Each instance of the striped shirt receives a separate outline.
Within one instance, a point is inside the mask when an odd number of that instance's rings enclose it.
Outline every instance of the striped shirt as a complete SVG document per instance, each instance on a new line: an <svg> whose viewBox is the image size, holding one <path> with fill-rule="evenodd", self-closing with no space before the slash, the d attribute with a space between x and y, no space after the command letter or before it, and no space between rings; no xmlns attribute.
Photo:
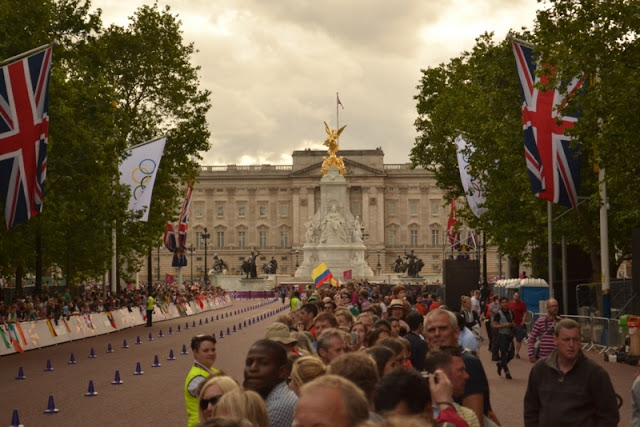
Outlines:
<svg viewBox="0 0 640 427"><path fill-rule="evenodd" d="M560 316L556 316L556 321L550 321L546 316L542 316L536 320L528 339L528 354L529 358L534 357L534 345L537 339L540 338L539 353L539 358L546 357L556 348L553 338L554 334L553 330L555 325L561 318Z"/></svg>

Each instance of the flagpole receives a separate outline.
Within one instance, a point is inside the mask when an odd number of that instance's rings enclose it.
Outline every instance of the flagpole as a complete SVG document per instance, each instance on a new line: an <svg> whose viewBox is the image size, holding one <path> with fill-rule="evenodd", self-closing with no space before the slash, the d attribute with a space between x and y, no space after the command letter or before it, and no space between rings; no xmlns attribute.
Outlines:
<svg viewBox="0 0 640 427"><path fill-rule="evenodd" d="M554 299L553 276L553 253L552 230L552 202L548 201L547 203L548 223L548 259L549 297ZM564 313L565 315L568 313Z"/></svg>
<svg viewBox="0 0 640 427"><path fill-rule="evenodd" d="M604 168L599 168L598 174L601 200L600 215L600 241L601 263L602 304L603 317L607 318L611 318L610 295L609 252L608 243L608 228L607 205L607 197L605 177L605 172Z"/></svg>
<svg viewBox="0 0 640 427"><path fill-rule="evenodd" d="M44 50L55 44L54 42L47 44L30 50L19 54L9 58L2 61L0 61L0 66L3 66L10 63L15 62L19 60L39 52Z"/></svg>
<svg viewBox="0 0 640 427"><path fill-rule="evenodd" d="M151 140L134 145L126 148L126 150L129 150L137 148L150 144L159 140L163 138L167 138L168 134L164 134L160 136Z"/></svg>
<svg viewBox="0 0 640 427"><path fill-rule="evenodd" d="M339 94L340 93L336 92L336 112L337 124L336 129L339 129L340 125L339 124Z"/></svg>
<svg viewBox="0 0 640 427"><path fill-rule="evenodd" d="M506 40L514 41L515 42L530 48L533 49L535 49L535 45L534 44L529 42L515 37L509 32L506 37Z"/></svg>

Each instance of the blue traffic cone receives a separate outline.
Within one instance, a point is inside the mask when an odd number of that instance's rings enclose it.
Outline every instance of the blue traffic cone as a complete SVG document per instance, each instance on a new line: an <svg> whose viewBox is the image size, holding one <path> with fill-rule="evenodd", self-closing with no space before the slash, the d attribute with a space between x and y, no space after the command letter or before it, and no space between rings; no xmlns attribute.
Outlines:
<svg viewBox="0 0 640 427"><path fill-rule="evenodd" d="M247 328L247 321L246 320L243 322L245 328L246 326Z"/></svg>
<svg viewBox="0 0 640 427"><path fill-rule="evenodd" d="M177 327L177 332L181 332L181 328L179 324Z"/></svg>
<svg viewBox="0 0 640 427"><path fill-rule="evenodd" d="M216 320L219 320L219 316L220 315L216 314Z"/></svg>
<svg viewBox="0 0 640 427"><path fill-rule="evenodd" d="M53 395L49 395L48 403L48 407L47 408L44 412L46 414L55 414L59 412L59 408L58 410L55 406Z"/></svg>
<svg viewBox="0 0 640 427"><path fill-rule="evenodd" d="M164 335L163 334L162 330L160 330L158 336L160 337L158 338L163 338Z"/></svg>
<svg viewBox="0 0 640 427"><path fill-rule="evenodd" d="M149 333L148 336L148 341L153 341L153 338L152 333Z"/></svg>
<svg viewBox="0 0 640 427"><path fill-rule="evenodd" d="M199 321L199 325L202 325L203 323L201 318Z"/></svg>
<svg viewBox="0 0 640 427"><path fill-rule="evenodd" d="M167 360L176 360L176 358L175 358L173 350L171 349L169 353L169 358L168 356Z"/></svg>
<svg viewBox="0 0 640 427"><path fill-rule="evenodd" d="M238 325L238 330L241 330L242 329L242 325L240 322Z"/></svg>
<svg viewBox="0 0 640 427"><path fill-rule="evenodd" d="M90 352L89 358L96 358L96 355L94 351L94 348L92 348L91 347Z"/></svg>
<svg viewBox="0 0 640 427"><path fill-rule="evenodd" d="M136 372L135 370L134 375L143 375L144 373L141 368L140 362L137 362L136 368Z"/></svg>
<svg viewBox="0 0 640 427"><path fill-rule="evenodd" d="M185 324L185 329L188 329L189 327L189 325L187 321Z"/></svg>
<svg viewBox="0 0 640 427"><path fill-rule="evenodd" d="M140 344L141 344L140 336L137 336L137 339L135 344L139 345Z"/></svg>
<svg viewBox="0 0 640 427"><path fill-rule="evenodd" d="M107 353L113 353L114 351L112 346L111 343L109 343L107 349Z"/></svg>
<svg viewBox="0 0 640 427"><path fill-rule="evenodd" d="M20 425L19 417L17 409L13 409L12 418L11 424L10 427L24 427L21 423Z"/></svg>
<svg viewBox="0 0 640 427"><path fill-rule="evenodd" d="M75 353L71 353L70 358L68 362L68 364L76 364L76 362L74 354Z"/></svg>
<svg viewBox="0 0 640 427"><path fill-rule="evenodd" d="M215 321L214 320L213 314L211 317L211 322Z"/></svg>
<svg viewBox="0 0 640 427"><path fill-rule="evenodd" d="M18 371L18 375L17 375L16 379L21 380L26 379L26 376L24 375L24 371L22 366L20 366Z"/></svg>
<svg viewBox="0 0 640 427"><path fill-rule="evenodd" d="M196 327L196 324L195 319L192 323L192 327Z"/></svg>
<svg viewBox="0 0 640 427"><path fill-rule="evenodd" d="M49 360L47 360L47 362L46 366L45 371L52 371L55 369L52 366L51 361Z"/></svg>
<svg viewBox="0 0 640 427"><path fill-rule="evenodd" d="M227 329L226 334L227 336L230 335L230 330L228 326Z"/></svg>
<svg viewBox="0 0 640 427"><path fill-rule="evenodd" d="M128 344L126 339L123 340L122 348L126 349L129 348Z"/></svg>
<svg viewBox="0 0 640 427"><path fill-rule="evenodd" d="M233 325L233 330L234 334L236 331L236 327L237 326Z"/></svg>
<svg viewBox="0 0 640 427"><path fill-rule="evenodd" d="M209 323L209 319L207 318L205 318L205 324L208 324Z"/></svg>
<svg viewBox="0 0 640 427"><path fill-rule="evenodd" d="M85 396L89 397L90 396L96 396L99 394L95 391L93 382L94 381L90 380L88 386L88 390L85 394Z"/></svg>
<svg viewBox="0 0 640 427"><path fill-rule="evenodd" d="M173 333L172 329L173 328L169 327L169 332L168 330L169 335L172 335Z"/></svg>
<svg viewBox="0 0 640 427"><path fill-rule="evenodd" d="M159 359L157 355L155 355L154 358L154 364L153 362L152 367L159 367L162 365L159 363Z"/></svg>
<svg viewBox="0 0 640 427"><path fill-rule="evenodd" d="M182 350L180 354L183 355L187 355L188 353L186 346L186 345L183 344Z"/></svg>
<svg viewBox="0 0 640 427"><path fill-rule="evenodd" d="M220 333L219 338L222 339L224 338L224 335L222 330L220 330Z"/></svg>
<svg viewBox="0 0 640 427"><path fill-rule="evenodd" d="M116 370L115 373L114 381L112 381L112 384L117 385L123 384L123 381L121 380L119 370Z"/></svg>

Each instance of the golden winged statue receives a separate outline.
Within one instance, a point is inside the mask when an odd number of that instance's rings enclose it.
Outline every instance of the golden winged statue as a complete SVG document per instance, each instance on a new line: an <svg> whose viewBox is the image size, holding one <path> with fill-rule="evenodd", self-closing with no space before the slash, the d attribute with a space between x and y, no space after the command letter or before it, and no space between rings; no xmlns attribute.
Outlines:
<svg viewBox="0 0 640 427"><path fill-rule="evenodd" d="M338 157L336 153L339 149L339 145L338 140L341 133L346 127L346 125L336 130L331 129L328 124L324 121L326 132L328 136L323 144L328 147L329 157L323 156L322 174L326 176L329 166L336 166L339 170L340 175L344 175L346 171L343 158L342 156Z"/></svg>

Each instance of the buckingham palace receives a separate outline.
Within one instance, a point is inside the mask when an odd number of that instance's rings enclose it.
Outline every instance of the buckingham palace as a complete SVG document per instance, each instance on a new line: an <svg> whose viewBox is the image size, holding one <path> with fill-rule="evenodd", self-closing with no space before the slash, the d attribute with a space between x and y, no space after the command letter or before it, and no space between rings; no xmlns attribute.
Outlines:
<svg viewBox="0 0 640 427"><path fill-rule="evenodd" d="M247 165L201 166L198 180L193 189L186 254L189 265L182 270L182 280L203 280L205 268L211 271L214 256L225 260L228 274L238 274L241 265L254 248L260 252L256 262L259 271L273 259L278 263L277 274L292 275L302 262L302 252L305 241L305 226L319 207L321 168L326 151L322 150L293 151L291 165ZM425 263L419 275L432 280L441 279L442 259L459 253L453 253L446 235L450 205L443 198L443 191L437 187L432 173L410 164L384 164L384 152L380 149L366 150L341 150L338 154L344 158L347 197L351 213L360 217L366 260L378 278L391 273L397 258L412 250ZM158 247L153 256L153 279L176 274L177 268L171 266L172 254L163 247ZM487 272L490 277L498 273L498 259L495 250L489 249L487 259ZM478 256L474 250L466 253L472 260ZM460 235L470 232L461 226Z"/></svg>

